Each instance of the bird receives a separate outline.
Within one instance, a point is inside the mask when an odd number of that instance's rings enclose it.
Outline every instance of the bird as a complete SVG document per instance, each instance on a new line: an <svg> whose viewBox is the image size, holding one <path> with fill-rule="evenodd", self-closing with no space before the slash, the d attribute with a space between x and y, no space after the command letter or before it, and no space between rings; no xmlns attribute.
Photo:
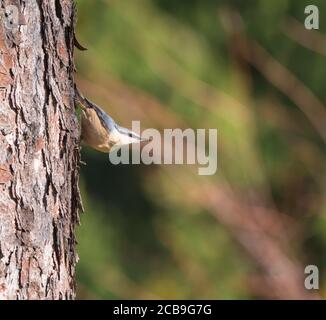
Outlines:
<svg viewBox="0 0 326 320"><path fill-rule="evenodd" d="M75 99L79 104L82 110L81 119L81 138L85 143L94 149L101 152L108 153L118 149L123 146L133 143L139 143L143 141L150 141L150 139L146 139L134 132L117 124L105 111L94 103L90 101L82 95L75 85Z"/></svg>

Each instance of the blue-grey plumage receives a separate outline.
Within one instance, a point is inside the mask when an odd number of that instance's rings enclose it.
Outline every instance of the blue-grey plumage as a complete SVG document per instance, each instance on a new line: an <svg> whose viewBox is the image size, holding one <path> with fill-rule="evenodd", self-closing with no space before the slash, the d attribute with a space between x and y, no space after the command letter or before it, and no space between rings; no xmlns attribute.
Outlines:
<svg viewBox="0 0 326 320"><path fill-rule="evenodd" d="M142 141L148 141L147 139L143 139L138 134L116 124L115 122L104 110L81 95L77 88L75 86L76 100L80 103L82 110L81 122L82 138L86 144L99 151L104 152L109 152L124 145L132 143L139 143Z"/></svg>

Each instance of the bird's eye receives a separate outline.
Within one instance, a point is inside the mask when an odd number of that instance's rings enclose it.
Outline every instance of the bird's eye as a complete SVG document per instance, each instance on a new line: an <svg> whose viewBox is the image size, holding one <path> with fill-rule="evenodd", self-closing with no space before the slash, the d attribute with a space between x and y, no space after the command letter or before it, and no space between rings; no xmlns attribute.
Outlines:
<svg viewBox="0 0 326 320"><path fill-rule="evenodd" d="M132 137L132 135L133 134L129 133L129 137Z"/></svg>

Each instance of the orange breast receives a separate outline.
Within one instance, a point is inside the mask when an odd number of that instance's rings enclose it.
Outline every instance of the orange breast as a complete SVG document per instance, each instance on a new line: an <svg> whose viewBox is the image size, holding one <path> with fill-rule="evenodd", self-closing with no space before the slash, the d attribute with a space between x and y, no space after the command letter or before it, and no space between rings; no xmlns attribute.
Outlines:
<svg viewBox="0 0 326 320"><path fill-rule="evenodd" d="M102 124L94 109L89 108L82 111L81 121L82 137L83 141L90 146L95 149L99 151L107 153L110 152L111 147L109 143L109 135L107 131L103 128Z"/></svg>

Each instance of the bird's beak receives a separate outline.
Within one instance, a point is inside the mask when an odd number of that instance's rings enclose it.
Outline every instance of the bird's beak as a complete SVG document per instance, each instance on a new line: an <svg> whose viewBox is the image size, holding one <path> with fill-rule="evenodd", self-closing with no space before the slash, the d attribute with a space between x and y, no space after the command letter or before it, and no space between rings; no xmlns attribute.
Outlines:
<svg viewBox="0 0 326 320"><path fill-rule="evenodd" d="M147 142L152 141L152 137L148 138L146 138L140 137L140 141L143 142Z"/></svg>

